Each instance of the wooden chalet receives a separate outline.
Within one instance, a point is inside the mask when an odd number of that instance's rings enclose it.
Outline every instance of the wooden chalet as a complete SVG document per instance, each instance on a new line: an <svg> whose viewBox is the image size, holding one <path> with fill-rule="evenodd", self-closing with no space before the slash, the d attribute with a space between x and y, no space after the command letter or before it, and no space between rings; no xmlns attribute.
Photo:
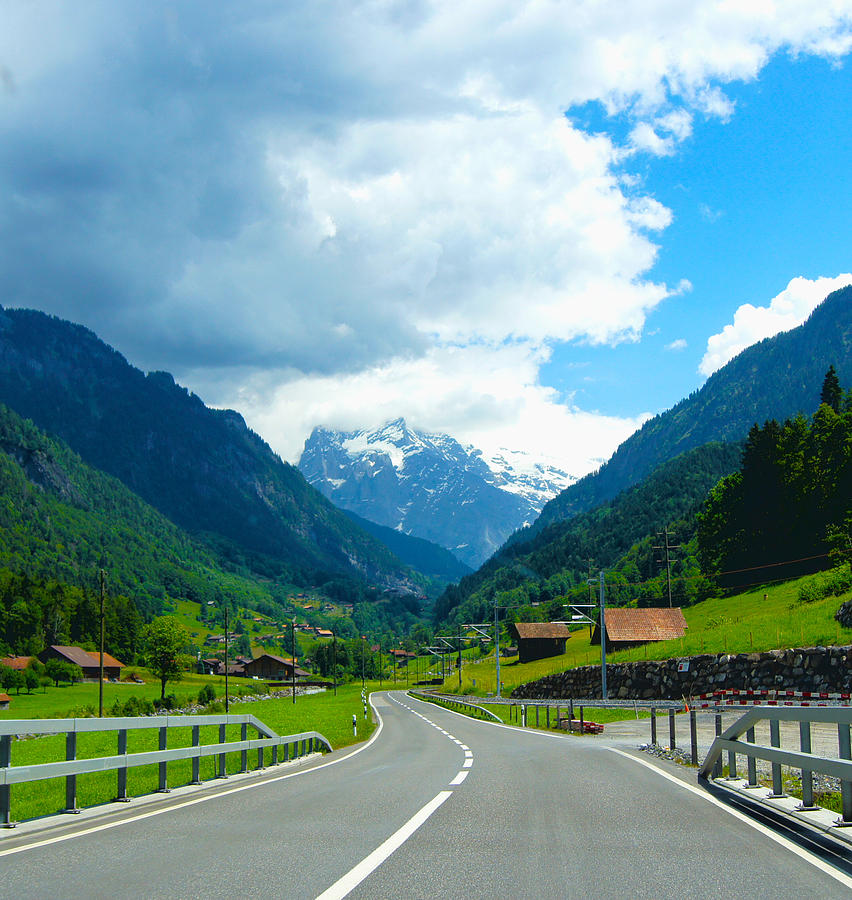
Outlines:
<svg viewBox="0 0 852 900"><path fill-rule="evenodd" d="M524 663L539 659L560 655L564 653L566 641L570 635L570 631L566 625L554 623L533 623L517 622L512 625L517 636L518 658L519 662Z"/></svg>
<svg viewBox="0 0 852 900"><path fill-rule="evenodd" d="M607 650L624 648L651 642L671 640L684 637L688 626L680 608L612 608L605 611ZM600 645L600 625L595 625L591 641L591 645Z"/></svg>
<svg viewBox="0 0 852 900"><path fill-rule="evenodd" d="M83 679L96 680L100 677L100 652L88 652L79 647L52 645L39 654L39 659L45 663L54 658L77 665L83 670ZM126 666L106 652L103 654L104 672L104 677L110 679L120 679L121 669Z"/></svg>
<svg viewBox="0 0 852 900"><path fill-rule="evenodd" d="M9 709L11 703L11 699L9 695L5 693L0 693L0 710L5 710Z"/></svg>
<svg viewBox="0 0 852 900"><path fill-rule="evenodd" d="M292 659L282 658L268 653L264 653L244 665L244 674L248 677L254 677L266 680L279 681L292 681L294 665ZM296 664L295 669L295 678L306 677L310 674L301 669Z"/></svg>

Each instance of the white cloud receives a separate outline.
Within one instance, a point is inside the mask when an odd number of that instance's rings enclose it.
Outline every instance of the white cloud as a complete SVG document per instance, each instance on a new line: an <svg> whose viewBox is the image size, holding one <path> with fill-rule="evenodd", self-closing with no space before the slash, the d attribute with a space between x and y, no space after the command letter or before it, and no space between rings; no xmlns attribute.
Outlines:
<svg viewBox="0 0 852 900"><path fill-rule="evenodd" d="M747 347L763 339L793 328L803 323L814 309L829 293L852 283L852 274L846 273L832 278L822 277L812 280L801 277L793 278L784 290L771 300L768 306L756 307L751 304L744 304L735 311L733 323L726 325L720 333L713 335L708 339L706 352L699 366L699 372L707 377Z"/></svg>
<svg viewBox="0 0 852 900"><path fill-rule="evenodd" d="M670 351L681 351L687 348L688 345L686 340L682 338L679 338L666 345L666 349Z"/></svg>
<svg viewBox="0 0 852 900"><path fill-rule="evenodd" d="M290 461L297 461L307 437L315 424L343 430L378 425L401 414L415 428L446 433L490 452L503 447L522 448L562 462L572 474L581 475L593 469L648 417L620 418L584 411L562 402L554 390L538 383L538 370L549 354L530 343L511 343L500 347L476 346L443 346L415 359L394 359L385 365L346 376L249 378L231 404L242 410L250 426L262 434Z"/></svg>
<svg viewBox="0 0 852 900"><path fill-rule="evenodd" d="M650 310L686 286L657 283L650 274L672 213L624 170L639 153L675 153L699 116L727 119L734 112L725 85L755 78L771 56L780 51L839 58L849 51L852 0L680 3L669 0L623 0L617 4L531 0L272 4L255 0L231 6L192 0L179 4L33 0L4 6L0 23L0 77L6 87L0 117L0 292L4 303L34 306L88 325L145 368L168 368L212 402L251 405L252 419L284 454L324 410L353 420L375 409L391 416L410 411L415 423L437 430L468 429L491 413L519 439L548 442L547 415L578 459L608 454L598 447L622 434L623 420L602 419L591 450L570 435L583 413L562 407L537 384L537 366L547 347L573 338L597 344L639 339ZM633 135L623 145L613 136L587 134L564 115L589 100L627 116Z"/></svg>

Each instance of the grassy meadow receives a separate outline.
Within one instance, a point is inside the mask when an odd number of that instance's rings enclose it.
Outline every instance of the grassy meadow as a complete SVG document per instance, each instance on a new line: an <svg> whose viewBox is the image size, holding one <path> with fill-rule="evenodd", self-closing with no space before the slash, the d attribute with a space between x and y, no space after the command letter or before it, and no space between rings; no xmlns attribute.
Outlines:
<svg viewBox="0 0 852 900"><path fill-rule="evenodd" d="M741 594L724 598L713 598L682 610L689 627L685 638L608 653L607 661L613 663L698 655L704 653L741 653L779 648L852 643L852 630L840 626L833 618L838 606L852 597L852 593L806 603L798 600L802 578L780 584L758 587ZM500 674L505 696L518 685L570 668L600 663L600 646L591 646L589 628L572 632L563 655L520 665L516 658L500 659ZM464 665L460 688L456 673L447 678L444 690L482 696L493 693L497 687L494 656Z"/></svg>
<svg viewBox="0 0 852 900"><path fill-rule="evenodd" d="M297 696L295 705L291 697L230 704L231 713L250 713L281 735L314 730L324 735L335 749L366 739L375 728L370 711L364 719L360 682L339 687L336 696L331 691ZM11 787L13 820L23 820L60 812L65 806L65 779L58 778ZM31 700L28 717L22 707L0 713L1 718L38 718L68 715L69 706L60 711L62 698L72 705L97 705L98 684L79 684L66 688L48 688L46 694L21 695L12 699ZM12 765L22 765L65 760L65 735L51 735L14 740L12 744ZM78 776L78 806L83 807L106 803L115 798L117 777L115 771ZM77 756L82 759L116 754L118 734L113 733L81 733L78 737ZM158 770L156 765L128 769L128 796L137 796L158 790ZM158 746L158 730L128 732L128 753L156 750ZM197 694L201 683L218 683L217 693L224 694L223 679L187 676L185 681L168 686L179 697ZM191 761L169 762L168 781L170 787L190 783ZM159 695L159 685L105 685L105 706L109 704L107 687L152 698ZM169 731L169 747L191 746L191 728L178 728ZM201 779L206 782L215 776L215 756L201 759ZM201 743L218 742L218 726L202 728ZM226 760L228 773L238 772L240 765L240 753L230 753ZM240 726L228 726L228 740L239 740ZM251 751L248 761L250 770L257 765L257 754ZM353 735L352 715L357 715L358 736ZM264 765L271 765L271 750L265 750ZM378 684L368 684L367 691L378 688ZM255 735L249 728L249 738Z"/></svg>

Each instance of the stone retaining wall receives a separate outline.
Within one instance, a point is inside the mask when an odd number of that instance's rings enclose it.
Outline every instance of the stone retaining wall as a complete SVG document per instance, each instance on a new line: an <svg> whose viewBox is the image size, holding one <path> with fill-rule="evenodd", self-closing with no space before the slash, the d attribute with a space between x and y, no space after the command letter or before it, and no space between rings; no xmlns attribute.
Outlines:
<svg viewBox="0 0 852 900"><path fill-rule="evenodd" d="M823 646L741 654L710 654L659 661L644 661L607 665L608 698L655 699L679 699L717 690L788 690L822 692L852 692L852 646L824 647ZM575 698L580 699L601 699L601 671L599 665L567 670L518 687L511 694L512 698L527 699ZM689 661L686 671L678 671L679 664Z"/></svg>

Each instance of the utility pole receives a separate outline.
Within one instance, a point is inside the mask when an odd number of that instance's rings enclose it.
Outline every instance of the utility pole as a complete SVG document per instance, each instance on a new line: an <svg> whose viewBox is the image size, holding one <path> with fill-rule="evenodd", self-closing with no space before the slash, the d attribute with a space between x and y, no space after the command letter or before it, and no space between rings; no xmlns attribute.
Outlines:
<svg viewBox="0 0 852 900"><path fill-rule="evenodd" d="M606 670L606 638L605 615L605 592L604 571L601 570L599 576L599 593L600 615L601 653L601 669L602 699L608 699L607 691Z"/></svg>
<svg viewBox="0 0 852 900"><path fill-rule="evenodd" d="M501 696L500 671L500 650L499 619L497 597L495 593L494 614L495 648L496 672L496 696L499 700Z"/></svg>
<svg viewBox="0 0 852 900"><path fill-rule="evenodd" d="M361 655L362 657L362 691L365 687L365 637L363 634L361 637L362 645L361 649L362 651Z"/></svg>
<svg viewBox="0 0 852 900"><path fill-rule="evenodd" d="M100 643L99 666L99 718L104 716L103 704L104 655L105 615L105 571L100 569L99 577L100 581Z"/></svg>
<svg viewBox="0 0 852 900"><path fill-rule="evenodd" d="M459 689L462 685L462 647L461 626L459 623L458 628L458 675Z"/></svg>
<svg viewBox="0 0 852 900"><path fill-rule="evenodd" d="M224 602L224 615L225 637L225 662L224 666L225 672L225 704L226 716L229 711L229 619L228 602L226 598Z"/></svg>
<svg viewBox="0 0 852 900"><path fill-rule="evenodd" d="M667 578L667 584L668 606L672 608L671 573L671 564L670 551L680 549L680 545L674 545L669 543L670 534L666 525L663 532L657 533L658 538L663 542L660 546L654 546L653 549L659 551L664 552L664 563L666 568ZM663 559L661 556L659 564L663 564Z"/></svg>
<svg viewBox="0 0 852 900"><path fill-rule="evenodd" d="M337 693L336 674L336 661L337 657L336 650L336 631L332 629L333 641L333 661L332 665L333 685L333 691L335 697Z"/></svg>
<svg viewBox="0 0 852 900"><path fill-rule="evenodd" d="M296 620L294 616L292 623L292 646L291 650L292 654L292 666L291 670L292 690L292 703L296 704L296 675L295 671L296 667Z"/></svg>

